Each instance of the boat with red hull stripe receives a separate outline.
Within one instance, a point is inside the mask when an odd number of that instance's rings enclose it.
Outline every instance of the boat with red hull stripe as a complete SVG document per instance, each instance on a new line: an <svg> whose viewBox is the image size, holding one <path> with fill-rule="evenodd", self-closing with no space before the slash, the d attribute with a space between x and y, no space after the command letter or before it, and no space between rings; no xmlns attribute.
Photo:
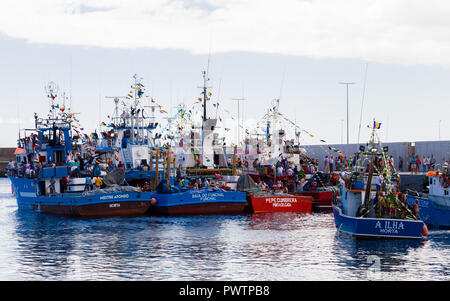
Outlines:
<svg viewBox="0 0 450 301"><path fill-rule="evenodd" d="M308 196L281 195L268 195L266 196L259 196L249 195L248 200L251 210L256 213L263 212L296 212L311 213L312 209L312 204L313 198Z"/></svg>
<svg viewBox="0 0 450 301"><path fill-rule="evenodd" d="M332 202L334 197L333 195L333 191L304 191L300 192L295 192L294 195L299 196L309 196L313 198L312 206L312 210L315 211L332 211Z"/></svg>
<svg viewBox="0 0 450 301"><path fill-rule="evenodd" d="M150 201L129 201L127 202L117 202L93 204L76 206L41 205L34 205L33 209L42 213L46 213L78 217L105 217L138 216L146 214L151 205Z"/></svg>

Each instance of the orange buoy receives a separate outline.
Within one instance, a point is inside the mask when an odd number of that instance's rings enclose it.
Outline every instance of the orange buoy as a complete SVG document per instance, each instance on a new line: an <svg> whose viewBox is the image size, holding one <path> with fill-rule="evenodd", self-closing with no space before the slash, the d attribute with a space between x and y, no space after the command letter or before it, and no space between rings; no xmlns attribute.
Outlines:
<svg viewBox="0 0 450 301"><path fill-rule="evenodd" d="M151 205L156 205L157 204L157 200L155 198L151 198Z"/></svg>
<svg viewBox="0 0 450 301"><path fill-rule="evenodd" d="M425 223L423 226L423 231L422 232L423 236L428 236L429 232L428 233L428 229Z"/></svg>

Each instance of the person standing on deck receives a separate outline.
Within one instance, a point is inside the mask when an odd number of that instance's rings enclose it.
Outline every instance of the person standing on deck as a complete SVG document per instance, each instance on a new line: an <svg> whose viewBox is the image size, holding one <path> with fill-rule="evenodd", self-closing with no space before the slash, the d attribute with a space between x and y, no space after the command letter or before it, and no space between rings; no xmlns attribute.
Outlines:
<svg viewBox="0 0 450 301"><path fill-rule="evenodd" d="M418 220L419 216L419 201L420 200L416 199L414 204L413 207L413 211L415 218L417 218Z"/></svg>
<svg viewBox="0 0 450 301"><path fill-rule="evenodd" d="M334 156L330 156L329 163L330 173L333 172L335 163Z"/></svg>
<svg viewBox="0 0 450 301"><path fill-rule="evenodd" d="M413 175L416 171L416 158L415 160L414 156L412 156L410 162L410 170Z"/></svg>
<svg viewBox="0 0 450 301"><path fill-rule="evenodd" d="M429 155L427 158L427 171L430 171L431 169L431 158Z"/></svg>
<svg viewBox="0 0 450 301"><path fill-rule="evenodd" d="M382 185L383 181L384 180L382 175L381 174L377 177L376 184L376 188L377 192L380 192L381 190Z"/></svg>
<svg viewBox="0 0 450 301"><path fill-rule="evenodd" d="M89 176L85 178L85 191L89 191L91 187L91 179Z"/></svg>
<svg viewBox="0 0 450 301"><path fill-rule="evenodd" d="M277 169L277 176L283 176L283 167L280 165L282 164L280 164Z"/></svg>
<svg viewBox="0 0 450 301"><path fill-rule="evenodd" d="M96 189L100 189L100 188L102 184L102 179L100 177L96 177L95 180L94 179Z"/></svg>
<svg viewBox="0 0 450 301"><path fill-rule="evenodd" d="M433 154L432 153L430 161L430 165L431 169L435 170L433 169L435 169L436 160Z"/></svg>
<svg viewBox="0 0 450 301"><path fill-rule="evenodd" d="M54 194L56 192L55 185L56 181L55 181L54 177L51 177L50 182L49 189L50 187L50 194Z"/></svg>
<svg viewBox="0 0 450 301"><path fill-rule="evenodd" d="M325 156L324 163L324 173L328 173L329 171L329 161L328 156Z"/></svg>
<svg viewBox="0 0 450 301"><path fill-rule="evenodd" d="M420 171L420 166L422 163L418 154L416 157L416 173Z"/></svg>
<svg viewBox="0 0 450 301"><path fill-rule="evenodd" d="M399 157L399 171L402 171L403 167L403 159L400 155Z"/></svg>

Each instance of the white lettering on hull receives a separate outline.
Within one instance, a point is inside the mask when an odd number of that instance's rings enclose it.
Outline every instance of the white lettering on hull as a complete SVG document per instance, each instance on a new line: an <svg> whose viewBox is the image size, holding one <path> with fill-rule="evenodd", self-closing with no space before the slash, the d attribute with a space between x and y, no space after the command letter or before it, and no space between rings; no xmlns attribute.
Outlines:
<svg viewBox="0 0 450 301"><path fill-rule="evenodd" d="M398 230L404 230L404 223L400 221L387 220L382 223L381 221L377 221L375 225L375 229L378 229L380 233L387 234L399 234Z"/></svg>
<svg viewBox="0 0 450 301"><path fill-rule="evenodd" d="M129 195L128 194L124 194L122 195L113 195L101 196L100 199L101 200L119 199L129 198Z"/></svg>

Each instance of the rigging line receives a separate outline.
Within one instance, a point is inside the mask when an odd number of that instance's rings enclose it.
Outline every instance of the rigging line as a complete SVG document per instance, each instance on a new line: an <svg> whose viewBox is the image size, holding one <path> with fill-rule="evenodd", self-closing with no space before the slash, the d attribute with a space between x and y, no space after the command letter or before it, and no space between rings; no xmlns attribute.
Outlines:
<svg viewBox="0 0 450 301"><path fill-rule="evenodd" d="M366 67L364 80L363 89L362 100L361 107L360 118L358 134L358 143L359 145L360 137L361 128L362 120L363 108L365 96L366 86L367 74L368 68L368 64L366 61Z"/></svg>
<svg viewBox="0 0 450 301"><path fill-rule="evenodd" d="M284 84L285 79L286 67L286 63L285 63L282 76L282 80L280 86L279 98L277 99L281 100L282 92Z"/></svg>
<svg viewBox="0 0 450 301"><path fill-rule="evenodd" d="M218 107L219 107L220 99L221 83L221 79L222 81L221 77L219 80L218 95L216 109L216 114L215 119L217 119Z"/></svg>

